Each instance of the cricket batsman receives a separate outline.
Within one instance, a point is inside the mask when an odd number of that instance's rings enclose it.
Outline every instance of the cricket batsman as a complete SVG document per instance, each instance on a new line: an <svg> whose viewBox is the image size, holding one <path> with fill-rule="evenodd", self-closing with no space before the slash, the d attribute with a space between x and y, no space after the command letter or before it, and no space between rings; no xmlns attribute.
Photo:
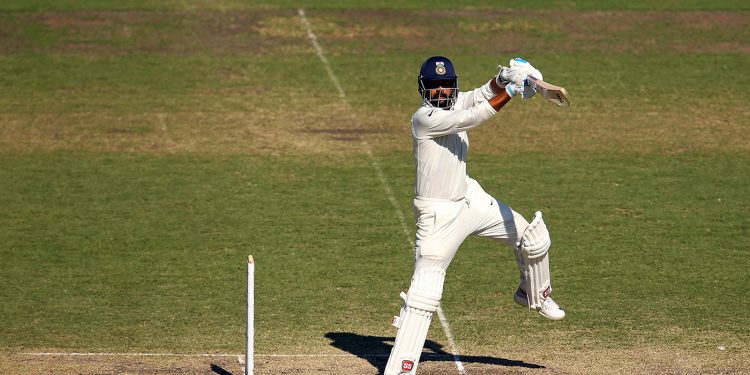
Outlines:
<svg viewBox="0 0 750 375"><path fill-rule="evenodd" d="M418 89L423 101L411 120L416 178L413 204L416 217L415 266L408 293L401 293L404 303L399 314L392 322L399 329L385 369L385 375L412 374L416 372L431 320L441 301L446 270L462 242L470 235L491 238L514 249L520 273L520 284L514 295L515 301L551 320L562 320L566 312L552 300L548 255L551 241L541 213L537 212L530 222L502 202L485 192L478 182L468 176L466 164L469 141L467 131L480 125L495 115L513 98L529 99L537 93L527 80L529 76L542 80L542 74L528 62L518 58L510 61L509 67L499 67L499 73L482 86L471 91L460 92L455 67L449 58L434 55L423 62L418 77Z"/></svg>

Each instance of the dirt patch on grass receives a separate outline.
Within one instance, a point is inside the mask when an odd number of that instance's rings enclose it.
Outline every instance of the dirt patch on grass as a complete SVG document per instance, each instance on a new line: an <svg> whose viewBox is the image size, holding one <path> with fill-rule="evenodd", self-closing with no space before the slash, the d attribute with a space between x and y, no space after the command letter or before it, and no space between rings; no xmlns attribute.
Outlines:
<svg viewBox="0 0 750 375"><path fill-rule="evenodd" d="M198 88L177 95L167 92L166 99L149 107L149 97L161 95L158 87L141 88L133 96L134 104L125 103L118 108L118 98L94 83L73 87L81 93L61 89L54 94L36 96L38 104L28 105L22 95L10 99L26 107L17 112L9 111L0 114L0 149L9 152L19 151L82 150L99 152L198 153L243 153L308 155L361 153L369 147L378 152L407 151L411 149L409 118L419 104L417 93L400 91L389 99L379 98L373 105L366 101L374 96L368 92L352 90L347 100L340 99L325 75L315 83L291 87L282 86L299 76L307 76L316 72L280 72L259 64L252 68L218 67L214 73L216 88L205 82ZM601 98L589 87L568 86L574 100L572 107L560 108L537 98L527 101L510 103L503 113L470 132L472 152L497 154L531 152L571 153L578 152L673 153L690 152L750 152L750 143L745 135L748 112L739 95L717 98L688 96L684 98L636 96ZM75 112L58 103L57 96L69 98L71 104L84 110ZM291 79L261 80L264 75L288 75ZM312 55L307 60L322 73L324 67ZM353 73L344 67L336 70L342 78ZM606 95L620 89L615 85L601 89ZM347 87L359 87L367 83L347 80ZM594 83L603 83L607 78L597 77ZM89 105L85 98L93 98L97 101Z"/></svg>
<svg viewBox="0 0 750 375"><path fill-rule="evenodd" d="M0 114L0 149L7 151L24 151L81 150L100 152L195 153L257 153L279 155L362 153L370 147L379 152L411 150L411 137L408 117L401 113L383 113L373 109L362 108L355 110L343 104L332 103L304 111L278 111L272 108L255 108L249 111L203 112L199 111L135 113L84 112L53 114ZM750 144L744 135L744 111L730 110L703 116L700 111L693 113L668 110L657 112L610 108L606 116L592 110L573 108L563 110L537 99L531 103L520 103L528 107L523 110L512 108L500 117L474 130L470 135L474 152L491 153L546 152L607 152L613 150L630 153L735 152L750 152Z"/></svg>
<svg viewBox="0 0 750 375"><path fill-rule="evenodd" d="M297 29L297 33L273 34L265 32L267 25L278 19L297 21L294 12L260 10L256 11L227 11L202 10L198 11L164 12L150 11L49 12L26 14L4 14L0 18L8 21L8 28L0 26L0 54L24 53L28 52L94 55L119 55L136 53L193 54L223 55L248 53L253 54L266 54L282 49L287 52L295 49L307 50L306 40L299 37L305 32L299 22L289 30Z"/></svg>
<svg viewBox="0 0 750 375"><path fill-rule="evenodd" d="M292 154L337 154L360 153L365 150L364 139L382 142L399 142L377 123L370 123L361 128L355 123L341 121L346 112L334 104L313 112L284 113L259 108L251 112L192 112L124 114L87 112L56 114L0 114L0 150L26 152L30 151L79 150L102 152L197 153L229 154L233 153ZM408 133L404 133L403 142L409 142Z"/></svg>
<svg viewBox="0 0 750 375"><path fill-rule="evenodd" d="M750 52L750 30L746 27L750 22L750 14L743 12L728 12L588 11L471 10L459 11L406 12L353 10L340 12L308 12L319 37L334 44L328 47L332 53L394 51L428 51L435 48L468 53L496 53L522 51L526 54L554 51L563 52L596 50L623 53L641 53L670 50L679 52L704 53Z"/></svg>
<svg viewBox="0 0 750 375"><path fill-rule="evenodd" d="M750 358L746 352L730 348L722 350L706 351L689 351L677 349L662 348L575 350L556 348L555 350L539 349L526 349L511 353L490 353L479 355L463 354L461 360L468 374L629 374L750 374ZM69 374L242 374L242 366L237 356L200 356L90 355L33 355L16 353L3 356L0 360L0 372L7 374L46 373ZM386 356L360 357L339 352L317 356L277 356L259 355L256 359L255 374L378 374L387 360ZM434 375L457 374L458 370L452 358L438 356L424 358L419 366L419 375Z"/></svg>
<svg viewBox="0 0 750 375"><path fill-rule="evenodd" d="M175 96L176 100L205 104L202 109L186 104L177 109L156 107L140 112L112 113L82 102L71 102L84 109L76 113L60 106L62 113L40 113L37 105L20 112L0 114L0 150L11 151L71 149L97 151L305 154L362 152L366 141L378 151L410 150L409 116L419 103L415 94L414 107L407 110L393 102L371 108L352 89L349 106L337 98L330 87L310 99L304 85L299 90L274 87L314 76L330 86L298 15L293 10L236 10L166 12L161 11L0 13L0 54L35 53L105 56L135 53L220 56L229 55L299 56L319 68L317 73L301 73L285 67L265 71L249 62L253 69L216 68L214 82ZM308 10L307 16L327 55L345 55L431 51L438 46L456 54L493 55L514 51L547 53L596 50L619 53L644 53L650 51L688 53L750 53L750 12L599 12L506 10L422 11ZM632 97L630 102L595 107L576 97L576 87L569 87L575 106L563 110L536 99L519 111L512 107L500 118L478 128L472 136L472 149L483 152L570 151L606 152L615 149L629 152L750 151L750 145L744 135L747 112L741 104L726 105L726 111L696 106L690 112L673 106L645 108ZM87 90L79 94L68 86L47 82L60 96L87 95L99 98L97 83L72 87ZM136 99L159 94L158 88L141 84ZM341 79L356 72L358 67L334 66ZM283 80L251 80L252 75L289 76ZM45 92L33 100L57 101L55 95ZM278 97L274 104L258 99L271 95ZM112 97L109 107L117 107L117 97ZM8 94L11 99L22 104L26 97L15 98Z"/></svg>
<svg viewBox="0 0 750 375"><path fill-rule="evenodd" d="M526 54L549 51L563 52L593 50L627 53L642 53L667 50L694 53L750 52L750 15L746 12L698 11L684 12L642 11L547 11L509 10L419 11L361 10L329 11L311 10L307 12L316 34L328 44L327 48L331 54L400 51L428 51L439 45L441 49L472 53L492 53L522 51ZM243 53L264 54L275 52L309 52L306 34L295 11L261 10L234 10L228 11L202 10L198 11L126 11L11 13L0 14L0 54L41 52L113 55L131 53L208 54L219 55Z"/></svg>

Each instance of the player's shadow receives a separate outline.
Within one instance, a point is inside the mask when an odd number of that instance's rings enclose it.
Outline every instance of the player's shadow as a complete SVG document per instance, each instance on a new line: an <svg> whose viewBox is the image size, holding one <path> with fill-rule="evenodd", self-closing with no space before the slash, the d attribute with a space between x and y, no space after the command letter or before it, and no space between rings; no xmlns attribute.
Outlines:
<svg viewBox="0 0 750 375"><path fill-rule="evenodd" d="M219 375L233 375L232 373L226 370L220 366L215 364L211 364L211 371Z"/></svg>
<svg viewBox="0 0 750 375"><path fill-rule="evenodd" d="M350 353L367 361L374 367L378 369L379 373L383 373L391 350L394 337L388 337L367 336L349 332L328 332L324 336L332 341L330 345L339 349ZM484 356L472 356L460 355L460 361L463 363L476 363L509 367L519 367L531 369L541 369L546 368L541 365L514 360ZM442 345L431 340L426 340L423 352L421 358L421 362L432 361L447 361L452 362L455 360L454 355L445 351Z"/></svg>

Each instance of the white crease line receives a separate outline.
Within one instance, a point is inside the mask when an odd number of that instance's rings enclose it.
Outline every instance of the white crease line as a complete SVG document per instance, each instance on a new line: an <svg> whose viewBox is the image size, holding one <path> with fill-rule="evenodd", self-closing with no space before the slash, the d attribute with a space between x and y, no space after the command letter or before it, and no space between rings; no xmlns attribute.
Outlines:
<svg viewBox="0 0 750 375"><path fill-rule="evenodd" d="M457 350L455 346L453 336L449 325L443 309L439 305L437 312L439 319L444 329L446 336L451 347L452 354L454 362L460 374L466 374L466 371L461 360L460 355Z"/></svg>
<svg viewBox="0 0 750 375"><path fill-rule="evenodd" d="M244 360L243 355L233 354L190 353L128 353L106 352L91 352L87 353L67 352L26 352L20 354L28 356L49 356L72 357L174 357L193 357L197 358L204 357L237 357L240 364L244 365ZM347 358L365 357L369 358L380 357L388 357L390 354L256 354L255 357L276 358ZM428 354L426 353L421 356L429 358L453 358L453 354Z"/></svg>
<svg viewBox="0 0 750 375"><path fill-rule="evenodd" d="M306 29L307 34L317 54L329 76L338 91L339 96L347 107L349 106L347 97L344 91L325 56L323 49L319 44L316 36L305 14L304 9L300 8L298 12L302 22ZM391 203L395 209L403 231L407 236L409 244L413 250L415 245L407 226L405 217L400 209L390 186L381 168L375 159L367 142L363 140L364 145L372 166L375 170ZM460 359L460 355L452 335L448 321L442 308L442 306L438 306L437 312L451 350L454 362L460 375L466 374L466 371Z"/></svg>
<svg viewBox="0 0 750 375"><path fill-rule="evenodd" d="M366 152L374 169L375 169L388 198L394 208L400 223L403 232L412 249L416 246L408 229L405 216L398 206L398 203L392 190L386 178L384 173L377 162L377 161L369 148L367 147Z"/></svg>
<svg viewBox="0 0 750 375"><path fill-rule="evenodd" d="M234 357L238 354L221 354L199 353L189 353L185 354L181 353L128 353L106 352L73 353L67 352L27 352L20 354L31 356L90 356L97 357L95 356L132 357Z"/></svg>
<svg viewBox="0 0 750 375"><path fill-rule="evenodd" d="M322 62L327 72L329 77L334 84L341 98L345 98L346 96L337 78L333 72L327 60L321 47L318 42L315 34L313 33L312 28L305 14L304 10L301 7L298 11L300 17L307 31L307 35L316 51L319 58Z"/></svg>

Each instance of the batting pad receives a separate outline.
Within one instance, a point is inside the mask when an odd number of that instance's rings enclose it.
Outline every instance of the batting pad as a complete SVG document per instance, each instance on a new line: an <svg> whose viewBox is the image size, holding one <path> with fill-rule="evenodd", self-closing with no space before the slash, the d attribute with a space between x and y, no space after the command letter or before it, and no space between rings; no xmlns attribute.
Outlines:
<svg viewBox="0 0 750 375"><path fill-rule="evenodd" d="M551 244L551 240L546 226L542 218L541 212L537 211L533 220L525 230L523 234L521 242L517 250L517 256L522 275L521 285L528 297L529 308L536 309L540 309L544 300L551 292L551 286L548 253Z"/></svg>
<svg viewBox="0 0 750 375"><path fill-rule="evenodd" d="M391 352L384 374L386 375L409 374L413 374L416 370L428 331L433 313L426 311L404 306L401 310L399 321L400 328L398 330L394 346Z"/></svg>
<svg viewBox="0 0 750 375"><path fill-rule="evenodd" d="M395 342L383 375L415 374L433 314L438 309L441 297L445 275L445 271L441 269L427 269L415 272L408 294L401 294L405 301L398 318L394 319L398 328Z"/></svg>

